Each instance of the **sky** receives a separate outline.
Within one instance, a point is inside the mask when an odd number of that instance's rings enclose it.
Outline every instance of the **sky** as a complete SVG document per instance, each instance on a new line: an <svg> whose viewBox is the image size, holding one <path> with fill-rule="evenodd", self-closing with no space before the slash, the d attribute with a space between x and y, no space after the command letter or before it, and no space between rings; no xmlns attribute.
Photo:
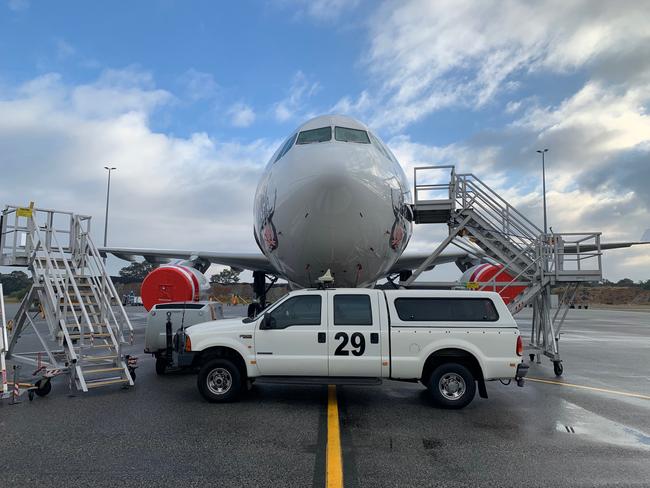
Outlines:
<svg viewBox="0 0 650 488"><path fill-rule="evenodd" d="M414 165L452 164L483 179L538 225L542 222L541 162L536 149L547 148L547 193L549 222L555 232L603 232L602 241L638 240L650 224L650 21L650 1L483 1L267 0L228 2L170 0L127 2L0 0L0 204L28 204L92 215L95 242L103 239L107 163L118 168L112 176L108 245L256 252L252 231L253 194L262 169L283 139L303 121L325 112L354 116L372 128L393 150L410 177ZM603 260L605 278L650 279L650 246L609 252ZM416 227L409 250L431 250L447 233L445 225ZM434 272L442 280L457 278L458 270L449 265Z"/></svg>

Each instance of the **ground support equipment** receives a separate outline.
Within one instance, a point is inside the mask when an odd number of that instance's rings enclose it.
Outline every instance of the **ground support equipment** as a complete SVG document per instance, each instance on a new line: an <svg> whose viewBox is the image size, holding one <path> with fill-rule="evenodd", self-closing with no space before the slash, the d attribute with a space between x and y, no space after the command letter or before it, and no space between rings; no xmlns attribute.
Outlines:
<svg viewBox="0 0 650 488"><path fill-rule="evenodd" d="M473 289L503 292L507 289L517 290L517 295L507 304L513 315L531 303L533 307L533 315L531 339L528 350L532 361L536 357L539 364L541 355L547 356L553 362L555 375L560 376L563 370L558 344L562 327L570 305L580 284L602 281L600 232L576 233L544 232L481 180L472 174L456 174L454 166L427 166L414 168L414 194L413 215L416 224L448 224L449 235L413 273L400 280L400 285L406 287L435 286L443 283L425 283L416 281L422 272L432 268L431 264L447 246L454 245L483 261L498 265L502 269L487 281L479 283L469 282L465 286ZM551 288L556 285L566 286L564 294L554 314L551 309Z"/></svg>
<svg viewBox="0 0 650 488"><path fill-rule="evenodd" d="M27 268L31 275L33 283L20 305L10 332L3 328L6 338L2 358L15 363L33 366L47 384L54 372L69 374L69 384L84 392L91 389L111 385L133 386L134 359L123 354L122 349L124 345L133 343L133 329L99 253L90 236L90 217L54 210L33 208L33 204L28 207L5 206L0 223L0 265ZM37 342L39 350L33 350L34 344L21 348L22 343ZM24 334L29 329L34 335Z"/></svg>

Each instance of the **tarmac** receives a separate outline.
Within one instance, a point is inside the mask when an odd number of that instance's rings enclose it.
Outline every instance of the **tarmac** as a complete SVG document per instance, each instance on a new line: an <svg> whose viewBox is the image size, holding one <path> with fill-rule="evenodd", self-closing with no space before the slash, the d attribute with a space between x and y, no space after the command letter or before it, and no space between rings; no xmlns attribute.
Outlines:
<svg viewBox="0 0 650 488"><path fill-rule="evenodd" d="M488 383L489 399L478 398L462 411L441 410L430 405L422 385L387 381L381 386L345 386L336 388L335 404L338 408L343 482L345 487L578 486L650 486L650 312L591 310L570 310L560 342L565 374L558 380L548 359L532 364L525 387ZM134 389L106 388L84 393L69 390L64 378L55 379L51 395L14 405L0 403L0 478L2 486L22 486L33 483L43 486L195 486L322 487L326 484L328 424L328 387L257 385L238 403L213 405L204 401L197 391L194 373L155 374L153 359L142 353L145 314L142 308L129 308L136 331L136 343L128 350L141 357ZM529 333L531 310L525 310L516 316L525 337ZM244 312L241 308L224 307L229 316Z"/></svg>

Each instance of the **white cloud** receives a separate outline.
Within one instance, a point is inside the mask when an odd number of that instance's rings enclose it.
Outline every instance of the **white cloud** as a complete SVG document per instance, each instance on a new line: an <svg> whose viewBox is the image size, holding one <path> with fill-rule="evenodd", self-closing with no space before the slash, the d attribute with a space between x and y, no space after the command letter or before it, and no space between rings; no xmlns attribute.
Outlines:
<svg viewBox="0 0 650 488"><path fill-rule="evenodd" d="M7 4L8 4L9 9L13 11L20 11L28 9L30 5L30 1L28 0L8 0Z"/></svg>
<svg viewBox="0 0 650 488"><path fill-rule="evenodd" d="M254 111L251 107L246 104L240 102L232 105L228 111L228 113L231 117L231 122L233 126L238 127L248 127L255 121L256 115Z"/></svg>
<svg viewBox="0 0 650 488"><path fill-rule="evenodd" d="M69 43L64 40L59 38L55 40L56 50L56 55L59 60L64 60L72 56L76 53L76 49Z"/></svg>
<svg viewBox="0 0 650 488"><path fill-rule="evenodd" d="M96 82L72 87L64 83L59 75L51 74L34 79L0 100L0 149L3 173L11 178L0 186L0 201L20 204L33 200L39 206L73 211L94 216L95 241L100 241L103 218L106 179L103 167L109 162L118 168L112 177L110 234L109 243L113 245L216 250L256 250L252 235L252 200L258 177L279 142L260 139L244 144L226 140L216 140L200 131L184 138L154 132L148 123L153 110L173 99L169 93L155 88L149 74L128 69L107 71Z"/></svg>
<svg viewBox="0 0 650 488"><path fill-rule="evenodd" d="M191 101L207 100L216 96L219 91L219 86L212 74L199 71L192 69L188 69L181 77L181 82L185 85L186 97Z"/></svg>
<svg viewBox="0 0 650 488"><path fill-rule="evenodd" d="M650 4L646 2L613 2L586 0L560 3L551 0L537 2L446 0L431 2L427 0L414 0L397 4L388 2L379 9L370 22L370 47L367 64L370 78L377 79L375 112L371 113L373 124L398 130L441 108L452 106L479 108L491 101L500 90L517 88L514 76L537 71L560 73L588 65L605 56L610 56L646 45L650 37L646 19L650 17Z"/></svg>
<svg viewBox="0 0 650 488"><path fill-rule="evenodd" d="M309 101L321 88L319 82L309 80L307 76L301 71L297 71L294 75L288 92L288 96L275 104L273 110L275 118L280 122L286 122L298 118L304 118L310 111L308 108Z"/></svg>
<svg viewBox="0 0 650 488"><path fill-rule="evenodd" d="M288 8L293 9L296 17L300 17L306 15L318 21L324 21L328 22L339 19L344 12L348 12L355 9L359 4L361 0L282 0L278 3L288 5Z"/></svg>
<svg viewBox="0 0 650 488"><path fill-rule="evenodd" d="M630 148L650 140L650 116L645 108L650 102L650 85L644 83L629 87L604 86L603 82L589 81L577 93L566 99L557 107L534 107L513 124L540 133L539 138L550 138L556 133L564 131L587 130L587 136L590 140L583 141L588 147L589 152L609 153Z"/></svg>

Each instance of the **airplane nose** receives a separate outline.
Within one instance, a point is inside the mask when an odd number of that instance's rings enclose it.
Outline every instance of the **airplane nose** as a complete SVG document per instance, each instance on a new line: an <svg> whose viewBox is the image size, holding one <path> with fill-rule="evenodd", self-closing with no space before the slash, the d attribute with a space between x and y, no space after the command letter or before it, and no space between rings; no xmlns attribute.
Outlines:
<svg viewBox="0 0 650 488"><path fill-rule="evenodd" d="M378 271L397 257L390 247L391 232L396 218L393 200L394 175L389 168L383 168L373 157L369 147L348 147L342 144L331 144L339 147L319 148L315 157L309 159L307 151L296 151L293 164L285 166L281 171L291 175L291 183L278 190L274 218L278 236L278 247L274 252L284 264L292 263L290 275L305 277L313 285L315 279L330 268L335 277L337 286L358 286L375 280ZM398 188L396 195L401 194Z"/></svg>
<svg viewBox="0 0 650 488"><path fill-rule="evenodd" d="M289 190L292 195L292 200L306 202L311 210L323 216L334 216L352 212L357 213L363 209L356 208L368 200L369 194L381 193L384 188L373 187L371 180L372 165L369 161L368 152L369 147L347 147L342 144L333 144L325 150L321 150L312 157L302 159L297 157L291 171L295 174L301 176L301 185L296 185Z"/></svg>

